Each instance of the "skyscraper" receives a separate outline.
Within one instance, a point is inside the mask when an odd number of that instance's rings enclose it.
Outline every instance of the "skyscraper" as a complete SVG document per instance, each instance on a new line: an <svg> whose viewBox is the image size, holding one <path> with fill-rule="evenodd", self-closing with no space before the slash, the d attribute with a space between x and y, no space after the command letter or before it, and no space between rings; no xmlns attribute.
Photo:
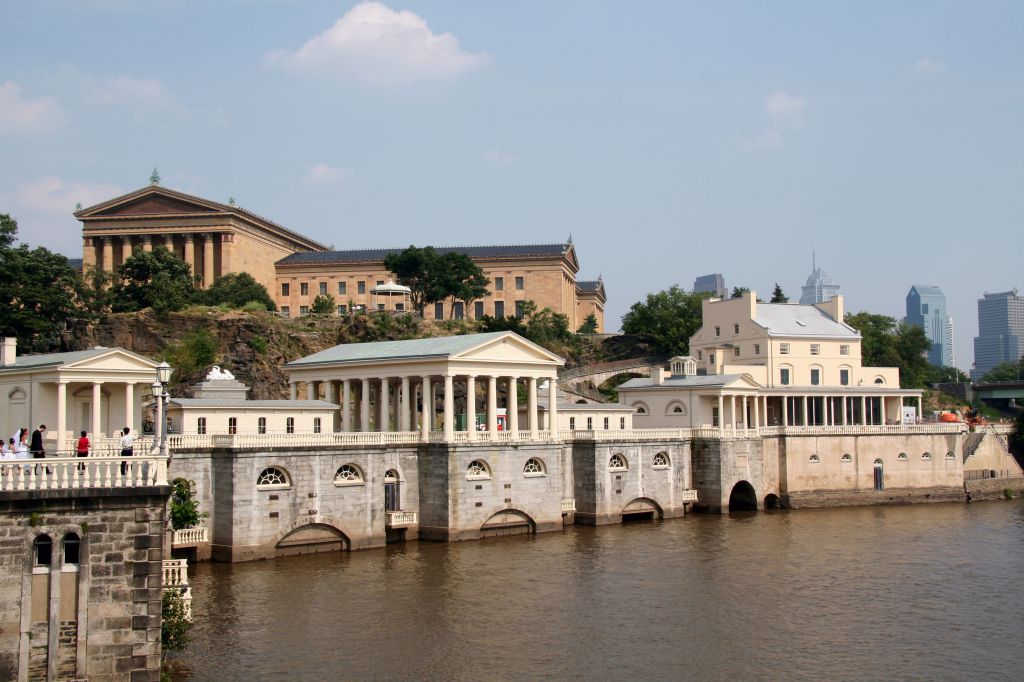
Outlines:
<svg viewBox="0 0 1024 682"><path fill-rule="evenodd" d="M906 322L922 328L931 343L931 347L928 353L928 360L932 365L951 367L955 365L953 341L953 320L946 313L946 299L939 287L927 285L913 285L906 297Z"/></svg>
<svg viewBox="0 0 1024 682"><path fill-rule="evenodd" d="M974 368L971 374L973 379L980 379L986 373L998 365L1019 360L1024 354L1024 297L1020 296L1016 288L1011 291L990 294L986 292L978 302L979 335L974 338Z"/></svg>
<svg viewBox="0 0 1024 682"><path fill-rule="evenodd" d="M800 304L811 305L828 301L840 294L840 286L829 274L816 266L816 257L812 252L812 272L802 289Z"/></svg>
<svg viewBox="0 0 1024 682"><path fill-rule="evenodd" d="M720 274L710 274L708 275L700 276L695 279L693 290L695 292L712 292L716 298L725 298L729 295L725 284L724 277Z"/></svg>

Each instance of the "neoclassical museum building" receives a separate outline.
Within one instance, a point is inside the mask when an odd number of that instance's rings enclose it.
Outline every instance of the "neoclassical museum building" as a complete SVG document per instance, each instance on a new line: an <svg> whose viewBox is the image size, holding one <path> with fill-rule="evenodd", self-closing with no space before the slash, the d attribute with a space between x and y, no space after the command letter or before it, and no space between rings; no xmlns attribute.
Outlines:
<svg viewBox="0 0 1024 682"><path fill-rule="evenodd" d="M204 288L212 284L217 278L230 273L247 272L266 287L282 312L292 315L306 315L317 295L333 295L340 313L353 309L384 309L385 304L375 299L374 290L394 278L383 265L384 258L402 248L335 250L233 203L223 204L153 184L79 211L74 214L83 224L83 271L96 268L112 273L137 250L150 251L156 246L165 246L190 265ZM438 303L424 311L427 318L478 318L486 315L498 317L518 314L526 300L567 316L571 328L575 329L592 313L597 321L598 331L603 331L606 294L603 281L578 279L580 267L571 238L562 243L437 247L441 253L452 251L469 255L491 281L489 295L464 307L462 303Z"/></svg>

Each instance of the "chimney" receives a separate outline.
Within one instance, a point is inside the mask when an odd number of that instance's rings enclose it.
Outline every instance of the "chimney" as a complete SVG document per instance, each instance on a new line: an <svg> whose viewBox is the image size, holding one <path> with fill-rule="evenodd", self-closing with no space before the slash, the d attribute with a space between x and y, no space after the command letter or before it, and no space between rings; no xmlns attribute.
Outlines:
<svg viewBox="0 0 1024 682"><path fill-rule="evenodd" d="M665 375L665 369L662 367L657 367L652 369L652 378L655 385L661 385L664 383Z"/></svg>
<svg viewBox="0 0 1024 682"><path fill-rule="evenodd" d="M17 345L17 339L14 337L4 337L2 347L0 347L0 366L11 366L16 364L17 353L16 349Z"/></svg>

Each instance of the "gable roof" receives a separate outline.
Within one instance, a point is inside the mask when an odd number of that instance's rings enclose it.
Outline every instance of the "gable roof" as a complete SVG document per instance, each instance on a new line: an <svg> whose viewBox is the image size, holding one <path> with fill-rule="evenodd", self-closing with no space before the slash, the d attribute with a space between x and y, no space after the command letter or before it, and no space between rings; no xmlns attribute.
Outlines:
<svg viewBox="0 0 1024 682"><path fill-rule="evenodd" d="M559 357L513 332L500 331L496 332L407 340L343 344L287 363L284 368L299 368L323 364L356 363L375 361L412 359L449 358L457 356L507 336L539 350L550 357L552 361L563 362Z"/></svg>
<svg viewBox="0 0 1024 682"><path fill-rule="evenodd" d="M659 389L698 388L702 387L723 388L739 381L748 384L753 388L759 387L758 383L745 374L724 374L718 375L677 376L668 377L660 384L656 384L653 379L648 377L634 378L620 385L617 390L628 389L650 388Z"/></svg>
<svg viewBox="0 0 1024 682"><path fill-rule="evenodd" d="M474 259L510 259L564 257L572 263L574 268L578 268L572 243L558 243L556 244L537 244L433 247L441 255L452 252L464 254ZM335 264L354 263L377 263L383 261L386 256L401 253L405 248L395 248L308 252L297 252L277 261L276 265Z"/></svg>
<svg viewBox="0 0 1024 682"><path fill-rule="evenodd" d="M18 355L14 364L0 367L0 372L30 369L38 369L73 365L83 361L114 353L124 354L151 365L155 368L159 364L150 359L119 347L109 348L99 347L85 350L65 352Z"/></svg>
<svg viewBox="0 0 1024 682"><path fill-rule="evenodd" d="M756 308L757 312L755 322L765 328L771 336L792 336L829 337L857 339L861 336L859 332L845 323L836 322L826 313L813 305L757 303Z"/></svg>
<svg viewBox="0 0 1024 682"><path fill-rule="evenodd" d="M320 400L258 400L211 398L169 398L169 403L185 408L240 408L263 409L338 409L338 404Z"/></svg>
<svg viewBox="0 0 1024 682"><path fill-rule="evenodd" d="M278 232L298 242L307 248L318 250L326 250L326 246L247 209L217 202L174 190L158 185L150 185L75 212L74 216L83 222L119 217L114 210L148 198L165 198L177 203L174 209L166 208L162 211L145 210L126 216L133 218L148 216L185 215L193 214L206 215L234 215L248 222L272 231Z"/></svg>

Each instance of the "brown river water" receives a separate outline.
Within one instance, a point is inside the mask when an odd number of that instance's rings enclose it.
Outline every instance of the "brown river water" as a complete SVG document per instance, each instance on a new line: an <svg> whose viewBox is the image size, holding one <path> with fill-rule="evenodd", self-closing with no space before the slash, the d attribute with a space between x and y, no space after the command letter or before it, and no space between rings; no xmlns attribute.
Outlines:
<svg viewBox="0 0 1024 682"><path fill-rule="evenodd" d="M241 564L200 564L192 570L195 624L188 650L174 659L177 680L341 680L385 679L434 680L681 680L1024 680L1024 501L712 515L596 528L576 526L562 532L451 544L410 543L379 550L285 558Z"/></svg>

